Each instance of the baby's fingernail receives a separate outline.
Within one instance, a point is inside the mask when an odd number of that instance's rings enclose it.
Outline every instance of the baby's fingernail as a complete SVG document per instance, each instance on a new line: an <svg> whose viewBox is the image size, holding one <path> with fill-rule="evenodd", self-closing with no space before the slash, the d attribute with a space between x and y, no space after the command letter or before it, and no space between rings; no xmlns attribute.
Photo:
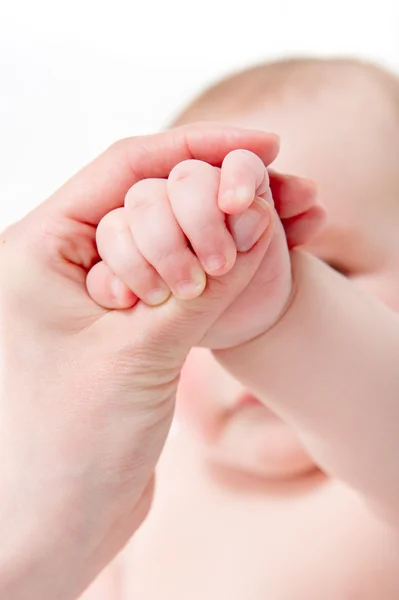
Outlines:
<svg viewBox="0 0 399 600"><path fill-rule="evenodd" d="M241 208L247 208L253 202L254 198L254 188L249 186L244 186L239 186L234 189L229 189L224 192L221 198L221 206L227 209L233 209L238 210Z"/></svg>
<svg viewBox="0 0 399 600"><path fill-rule="evenodd" d="M268 226L271 220L269 211L270 207L264 199L257 197L250 207L242 214L232 218L230 222L231 226L231 232L236 244L238 252L247 252L255 245Z"/></svg>
<svg viewBox="0 0 399 600"><path fill-rule="evenodd" d="M210 274L216 273L226 265L226 260L224 256L222 255L214 255L206 258L205 262L204 260L204 265L206 269L206 271Z"/></svg>
<svg viewBox="0 0 399 600"><path fill-rule="evenodd" d="M151 306L157 306L163 304L169 297L171 293L169 289L165 287L156 288L151 290L147 292L144 298L145 302Z"/></svg>
<svg viewBox="0 0 399 600"><path fill-rule="evenodd" d="M206 285L206 275L202 269L198 269L191 273L191 278L186 280L181 281L176 284L174 293L176 297L186 300L192 299L196 298L201 295Z"/></svg>
<svg viewBox="0 0 399 600"><path fill-rule="evenodd" d="M114 275L111 279L110 284L110 289L113 296L116 300L120 300L123 296L125 292L126 287L124 283L121 281L115 276Z"/></svg>
<svg viewBox="0 0 399 600"><path fill-rule="evenodd" d="M235 195L236 203L239 205L248 206L254 199L254 189L250 187L246 186L239 186L236 190Z"/></svg>

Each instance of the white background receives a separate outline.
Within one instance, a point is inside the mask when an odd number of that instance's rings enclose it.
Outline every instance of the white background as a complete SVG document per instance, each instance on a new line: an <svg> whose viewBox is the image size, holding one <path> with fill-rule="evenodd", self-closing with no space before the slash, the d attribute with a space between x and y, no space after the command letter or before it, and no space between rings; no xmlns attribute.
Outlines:
<svg viewBox="0 0 399 600"><path fill-rule="evenodd" d="M56 0L0 1L0 228L22 215L46 197L76 170L119 137L149 132L162 128L186 101L211 81L236 69L264 59L293 54L349 54L378 60L399 71L399 1L382 0L368 4L359 0L334 0L330 2L305 0L245 1L236 3L216 0L115 1L73 0L61 3Z"/></svg>

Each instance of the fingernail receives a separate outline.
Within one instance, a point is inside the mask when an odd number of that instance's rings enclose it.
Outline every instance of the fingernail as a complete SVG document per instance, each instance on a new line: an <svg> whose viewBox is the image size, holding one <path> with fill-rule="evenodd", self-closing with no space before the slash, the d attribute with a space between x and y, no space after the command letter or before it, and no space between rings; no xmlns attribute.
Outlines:
<svg viewBox="0 0 399 600"><path fill-rule="evenodd" d="M201 269L192 272L190 279L181 281L177 283L175 289L175 293L176 297L186 300L197 298L202 293L205 288L206 284L206 276L203 270Z"/></svg>
<svg viewBox="0 0 399 600"><path fill-rule="evenodd" d="M118 300L120 300L124 293L126 287L124 283L120 281L117 277L113 276L110 282L110 286L111 292L114 298Z"/></svg>
<svg viewBox="0 0 399 600"><path fill-rule="evenodd" d="M222 255L213 255L208 257L207 257L204 263L206 270L209 274L212 274L217 272L224 267L226 263L226 258Z"/></svg>
<svg viewBox="0 0 399 600"><path fill-rule="evenodd" d="M238 186L235 191L232 191L232 196L234 199L236 204L242 206L249 206L254 199L254 188L246 186Z"/></svg>
<svg viewBox="0 0 399 600"><path fill-rule="evenodd" d="M221 201L222 205L231 208L233 207L238 210L241 207L247 207L253 202L254 198L254 188L247 186L239 186L234 189L229 189L224 192Z"/></svg>
<svg viewBox="0 0 399 600"><path fill-rule="evenodd" d="M261 198L256 198L252 205L243 213L235 219L231 221L231 232L235 241L238 252L247 252L254 246L266 229L270 222L270 215L267 202Z"/></svg>
<svg viewBox="0 0 399 600"><path fill-rule="evenodd" d="M145 297L145 301L148 305L153 306L157 306L163 304L169 297L171 293L169 289L165 287L166 288L157 288L153 289L146 293Z"/></svg>

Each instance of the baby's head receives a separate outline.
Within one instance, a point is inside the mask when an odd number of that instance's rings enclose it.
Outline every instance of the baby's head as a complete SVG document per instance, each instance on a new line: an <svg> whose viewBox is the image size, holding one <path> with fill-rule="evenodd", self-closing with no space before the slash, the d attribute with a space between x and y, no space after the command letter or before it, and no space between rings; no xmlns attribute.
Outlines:
<svg viewBox="0 0 399 600"><path fill-rule="evenodd" d="M327 209L327 225L306 249L352 279L356 284L377 297L393 309L399 312L399 80L393 75L374 65L353 60L298 59L265 64L239 73L213 86L192 103L177 119L177 125L202 120L224 122L278 133L281 137L281 151L273 167L281 171L311 178L316 182L320 200ZM298 468L293 466L291 470L296 472L308 464L291 438L292 452L283 452L287 464L281 471L289 472L295 455ZM217 436L209 426L210 418L207 414L208 440L217 448ZM200 356L200 350L189 360L208 360L211 369L211 357ZM276 452L265 443L264 457L273 457ZM233 406L229 413L233 419L240 409ZM275 471L264 460L266 473ZM227 385L227 375L220 373Z"/></svg>
<svg viewBox="0 0 399 600"><path fill-rule="evenodd" d="M373 65L349 60L324 60L308 59L270 63L244 71L217 84L204 93L187 108L177 120L181 124L198 120L221 121L276 132L281 136L281 151L273 167L281 171L311 178L316 182L320 199L327 209L327 226L312 244L312 251L353 278L361 278L364 285L378 273L378 281L370 282L370 289L399 311L399 79Z"/></svg>

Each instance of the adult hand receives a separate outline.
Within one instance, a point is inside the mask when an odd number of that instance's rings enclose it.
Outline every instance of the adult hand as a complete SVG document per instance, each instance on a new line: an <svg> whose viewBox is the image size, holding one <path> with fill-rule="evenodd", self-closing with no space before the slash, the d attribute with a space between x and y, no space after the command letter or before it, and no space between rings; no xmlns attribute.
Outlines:
<svg viewBox="0 0 399 600"><path fill-rule="evenodd" d="M260 264L270 240L267 236L249 252L242 255L222 285L211 283L201 297L191 301L170 300L156 309L140 303L130 310L112 312L93 303L86 290L86 274L99 259L95 240L97 224L107 213L123 205L128 190L141 179L167 177L174 165L193 157L219 167L227 154L234 149L245 148L259 155L267 166L279 151L276 137L265 133L199 123L152 136L119 141L30 214L0 235L0 306L2 377L0 412L0 522L2 545L0 552L0 596L12 600L75 599L126 542L145 517L151 503L153 471L167 435L173 414L178 375L189 349L197 344L239 291L244 289Z"/></svg>

